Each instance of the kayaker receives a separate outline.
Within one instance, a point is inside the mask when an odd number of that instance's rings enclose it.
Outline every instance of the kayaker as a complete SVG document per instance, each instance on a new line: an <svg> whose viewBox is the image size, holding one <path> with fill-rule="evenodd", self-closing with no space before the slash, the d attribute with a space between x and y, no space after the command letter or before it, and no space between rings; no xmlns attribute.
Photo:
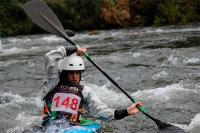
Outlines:
<svg viewBox="0 0 200 133"><path fill-rule="evenodd" d="M81 75L85 69L85 66L82 58L83 54L88 50L85 48L71 49L61 46L57 49L49 52L45 54L45 69L46 73L45 80L43 86L43 95L44 93L43 99L44 103L45 103L42 116L43 120L42 126L47 127L53 123L57 123L55 122L61 120L67 121L70 126L79 125L80 123L80 116L88 111L90 115L94 115L99 118L103 118L105 120L116 120L121 119L129 115L136 115L139 111L136 106L139 105L143 106L142 102L138 102L129 106L123 110L117 110L108 108L106 104L101 101L95 94L93 89L80 83Z"/></svg>

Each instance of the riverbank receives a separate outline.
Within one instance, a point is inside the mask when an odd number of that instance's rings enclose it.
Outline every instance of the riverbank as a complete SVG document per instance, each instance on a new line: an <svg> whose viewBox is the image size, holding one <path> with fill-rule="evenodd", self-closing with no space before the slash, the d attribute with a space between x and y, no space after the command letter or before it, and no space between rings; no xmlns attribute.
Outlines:
<svg viewBox="0 0 200 133"><path fill-rule="evenodd" d="M164 0L166 1L158 0L95 0L56 0L44 0L51 8L56 14L61 21L65 28L70 29L77 31L84 30L104 29L121 28L125 27L148 26L176 25L183 25L191 23L196 23L200 21L200 1L196 0L189 0L185 1L181 0ZM30 0L2 0L0 7L0 30L1 36L11 36L29 34L34 34L43 33L44 31L39 28L31 22L31 21L25 14L22 9L23 4Z"/></svg>

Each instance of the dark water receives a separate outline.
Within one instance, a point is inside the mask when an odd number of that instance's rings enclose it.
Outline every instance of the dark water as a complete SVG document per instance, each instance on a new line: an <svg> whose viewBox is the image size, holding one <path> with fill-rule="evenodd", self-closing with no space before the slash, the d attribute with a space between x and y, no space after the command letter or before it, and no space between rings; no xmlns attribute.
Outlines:
<svg viewBox="0 0 200 133"><path fill-rule="evenodd" d="M87 47L89 53L95 62L96 62L107 72L129 93L135 98L143 101L150 114L155 117L165 122L177 124L180 127L192 133L198 133L200 125L200 53L200 26L195 25L191 26L179 27L139 28L116 30L100 31L101 34L89 36L87 32L79 33L74 37L70 38L83 47ZM42 107L42 103L40 100L41 92L40 87L43 81L44 75L44 59L43 57L45 53L62 45L71 46L62 39L52 35L35 35L31 36L21 36L1 39L4 51L0 55L0 128L2 133L19 133L30 126L41 123L40 114ZM83 83L93 88L99 97L112 108L126 108L131 102L114 86L86 60L86 65L87 69L83 76ZM105 132L111 132L124 133L128 132L143 133L154 133L158 131L155 123L140 113L139 115L132 117L128 117L122 120L112 122L105 124Z"/></svg>

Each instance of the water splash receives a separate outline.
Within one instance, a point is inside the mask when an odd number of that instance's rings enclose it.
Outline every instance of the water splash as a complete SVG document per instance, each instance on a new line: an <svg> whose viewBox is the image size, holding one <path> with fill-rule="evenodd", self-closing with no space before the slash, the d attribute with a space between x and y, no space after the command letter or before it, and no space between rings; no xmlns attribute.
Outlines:
<svg viewBox="0 0 200 133"><path fill-rule="evenodd" d="M168 61L173 64L177 64L179 60L179 58L178 57L174 57L174 55L170 55L168 58Z"/></svg>
<svg viewBox="0 0 200 133"><path fill-rule="evenodd" d="M22 132L26 129L28 128L35 123L37 124L41 122L41 118L38 116L32 116L25 112L20 112L22 113L19 113L15 119L17 121L19 121L20 125L17 126L13 128L8 129L7 132L8 133L18 133Z"/></svg>
<svg viewBox="0 0 200 133"><path fill-rule="evenodd" d="M108 89L111 84L110 82L106 82L108 83L102 86L96 86L98 85L85 83L83 84L86 85L92 88L93 92L102 100L100 101L104 101L107 104L112 107L123 105L124 105L124 100L128 100L127 99L124 95L123 93L117 93L117 92L110 89ZM112 98L111 96L112 94Z"/></svg>
<svg viewBox="0 0 200 133"><path fill-rule="evenodd" d="M198 92L189 89L183 88L181 84L177 83L179 84L175 84L169 85L165 87L161 87L153 89L145 90L139 90L131 95L135 96L137 98L142 97L146 99L147 100L149 99L158 101L162 102L166 102L173 98L179 98L179 100L182 96L183 97L181 93L182 92L189 92L196 93Z"/></svg>
<svg viewBox="0 0 200 133"><path fill-rule="evenodd" d="M152 77L153 80L166 79L168 77L168 73L164 71L161 71L161 72L154 74Z"/></svg>
<svg viewBox="0 0 200 133"><path fill-rule="evenodd" d="M199 133L200 129L200 113L198 114L192 119L190 124L189 125L189 132L192 133Z"/></svg>
<svg viewBox="0 0 200 133"><path fill-rule="evenodd" d="M51 43L54 42L65 42L63 38L53 35L49 35L49 36L42 37L41 39L42 41L51 42Z"/></svg>
<svg viewBox="0 0 200 133"><path fill-rule="evenodd" d="M134 54L133 52L133 57L136 58L141 56L143 54L136 52Z"/></svg>
<svg viewBox="0 0 200 133"><path fill-rule="evenodd" d="M43 106L43 102L41 100L41 94L39 94L36 96L31 97L27 98L29 97L26 98L21 96L17 94L13 94L10 92L0 92L0 107L11 106L18 106L24 104L32 104L38 106L36 107L41 107Z"/></svg>
<svg viewBox="0 0 200 133"><path fill-rule="evenodd" d="M26 101L26 99L17 94L13 94L10 92L0 92L0 107L6 107L4 106L12 105L17 106L17 103L22 103Z"/></svg>
<svg viewBox="0 0 200 133"><path fill-rule="evenodd" d="M183 61L184 64L192 65L193 64L199 64L200 63L200 59L198 58L185 58Z"/></svg>
<svg viewBox="0 0 200 133"><path fill-rule="evenodd" d="M169 123L171 124L182 129L186 132L193 133L199 133L200 129L200 113L198 114L192 119L190 124L189 125L183 124L179 124Z"/></svg>

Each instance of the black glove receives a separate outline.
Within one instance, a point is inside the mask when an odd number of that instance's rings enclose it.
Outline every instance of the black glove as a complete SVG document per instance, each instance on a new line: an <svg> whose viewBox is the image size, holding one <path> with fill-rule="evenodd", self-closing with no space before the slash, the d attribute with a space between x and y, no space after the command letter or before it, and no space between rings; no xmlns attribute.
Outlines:
<svg viewBox="0 0 200 133"><path fill-rule="evenodd" d="M127 109L123 109L125 110L115 110L114 114L114 118L117 120L121 119L127 116L128 116L128 114Z"/></svg>
<svg viewBox="0 0 200 133"><path fill-rule="evenodd" d="M70 47L65 47L66 52L66 56L69 56L76 52L77 52L77 48L73 47L68 48Z"/></svg>

